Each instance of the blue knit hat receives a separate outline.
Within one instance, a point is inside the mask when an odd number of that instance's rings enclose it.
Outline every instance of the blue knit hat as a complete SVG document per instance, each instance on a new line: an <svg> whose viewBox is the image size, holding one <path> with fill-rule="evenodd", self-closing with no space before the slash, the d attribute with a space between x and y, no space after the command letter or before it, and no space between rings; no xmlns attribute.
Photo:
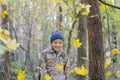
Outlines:
<svg viewBox="0 0 120 80"><path fill-rule="evenodd" d="M60 40L64 41L64 37L61 31L57 30L52 32L50 40L51 44L52 44L53 41L57 39L62 39Z"/></svg>

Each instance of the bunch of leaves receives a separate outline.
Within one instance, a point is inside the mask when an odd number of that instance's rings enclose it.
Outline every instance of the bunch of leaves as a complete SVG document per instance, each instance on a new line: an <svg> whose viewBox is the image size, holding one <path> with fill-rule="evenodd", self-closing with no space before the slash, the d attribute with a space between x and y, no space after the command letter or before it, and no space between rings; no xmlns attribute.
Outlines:
<svg viewBox="0 0 120 80"><path fill-rule="evenodd" d="M70 74L74 74L75 73L82 76L85 76L89 74L89 70L86 68L84 68L86 67L82 65L81 67L78 67L70 71Z"/></svg>
<svg viewBox="0 0 120 80"><path fill-rule="evenodd" d="M4 30L0 28L0 40L4 43L6 47L5 47L1 45L0 47L2 48L0 50L2 51L0 53L4 53L4 51L8 50L8 51L12 50L16 50L19 46L19 42L18 44L14 38L13 41L10 37L10 35L9 31L4 29Z"/></svg>
<svg viewBox="0 0 120 80"><path fill-rule="evenodd" d="M77 47L81 47L82 46L82 42L78 39L73 39L73 41L72 41L74 46Z"/></svg>
<svg viewBox="0 0 120 80"><path fill-rule="evenodd" d="M51 80L52 77L48 75L45 75L45 80Z"/></svg>
<svg viewBox="0 0 120 80"><path fill-rule="evenodd" d="M25 80L25 71L23 70L24 71L19 71L18 73L17 80Z"/></svg>

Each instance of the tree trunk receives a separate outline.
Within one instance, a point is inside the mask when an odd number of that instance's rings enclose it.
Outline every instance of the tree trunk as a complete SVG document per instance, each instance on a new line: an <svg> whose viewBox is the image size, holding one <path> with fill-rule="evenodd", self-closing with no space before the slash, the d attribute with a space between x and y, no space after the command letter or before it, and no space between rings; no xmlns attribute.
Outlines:
<svg viewBox="0 0 120 80"><path fill-rule="evenodd" d="M10 66L10 53L7 51L5 51L4 59L5 57L4 62L4 66L5 70L4 77L5 75L5 80L10 80L11 79ZM9 17L7 16L4 18L2 18L2 27L3 29L7 29L8 31L8 27ZM2 11L7 10L7 5L2 5Z"/></svg>
<svg viewBox="0 0 120 80"><path fill-rule="evenodd" d="M62 30L63 28L62 23L62 7L60 3L59 5L59 30L63 31Z"/></svg>
<svg viewBox="0 0 120 80"><path fill-rule="evenodd" d="M88 35L89 51L89 80L105 80L104 73L104 59L103 44L102 29L102 24L100 16L99 7L98 0L87 0L87 3L91 5L90 12L89 16L88 17ZM98 16L91 18L89 17L92 16L93 15L98 15Z"/></svg>
<svg viewBox="0 0 120 80"><path fill-rule="evenodd" d="M87 61L81 57L87 58L87 50L86 45L87 47L86 40L86 26L87 20L86 22L86 17L85 17L81 15L79 17L79 22L78 31L78 35L79 41L80 39L83 43L82 47L78 48L78 61L77 66L80 67L81 65L85 65L86 66ZM86 80L85 77L79 76L78 76L77 80Z"/></svg>

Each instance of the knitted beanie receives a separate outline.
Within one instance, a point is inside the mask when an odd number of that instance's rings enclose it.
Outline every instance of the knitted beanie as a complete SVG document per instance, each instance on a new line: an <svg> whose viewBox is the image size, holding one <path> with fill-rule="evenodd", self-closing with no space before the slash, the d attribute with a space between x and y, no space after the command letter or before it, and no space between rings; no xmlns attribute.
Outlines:
<svg viewBox="0 0 120 80"><path fill-rule="evenodd" d="M57 30L52 32L50 40L51 44L52 44L53 41L57 39L62 39L60 40L64 41L64 37L61 31Z"/></svg>

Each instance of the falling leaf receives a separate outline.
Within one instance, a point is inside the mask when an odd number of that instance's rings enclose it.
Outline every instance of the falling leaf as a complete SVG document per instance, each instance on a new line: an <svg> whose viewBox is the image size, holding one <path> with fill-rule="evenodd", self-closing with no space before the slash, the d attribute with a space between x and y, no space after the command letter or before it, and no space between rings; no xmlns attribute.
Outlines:
<svg viewBox="0 0 120 80"><path fill-rule="evenodd" d="M104 67L105 69L109 67L111 62L111 59L109 58L105 60Z"/></svg>
<svg viewBox="0 0 120 80"><path fill-rule="evenodd" d="M60 64L57 64L56 67L57 69L62 70L63 70L64 66Z"/></svg>
<svg viewBox="0 0 120 80"><path fill-rule="evenodd" d="M107 71L105 74L106 79L107 78L111 76L112 74L112 72L111 71Z"/></svg>
<svg viewBox="0 0 120 80"><path fill-rule="evenodd" d="M1 15L2 18L6 18L9 14L8 15L8 10L4 10Z"/></svg>
<svg viewBox="0 0 120 80"><path fill-rule="evenodd" d="M19 71L17 78L17 80L25 80L25 71Z"/></svg>
<svg viewBox="0 0 120 80"><path fill-rule="evenodd" d="M117 71L115 74L116 77L119 78L120 78L120 71Z"/></svg>
<svg viewBox="0 0 120 80"><path fill-rule="evenodd" d="M6 46L10 49L15 50L19 47L19 43L18 42L17 44L15 39L13 40L11 40L6 43Z"/></svg>
<svg viewBox="0 0 120 80"><path fill-rule="evenodd" d="M77 47L81 47L82 44L83 43L78 40L80 39L73 39L73 41L72 41L74 46Z"/></svg>
<svg viewBox="0 0 120 80"><path fill-rule="evenodd" d="M45 78L45 80L51 80L52 77L48 75L46 75Z"/></svg>
<svg viewBox="0 0 120 80"><path fill-rule="evenodd" d="M89 72L88 69L86 69L83 65L79 68L76 68L75 71L76 73L83 76L88 75Z"/></svg>
<svg viewBox="0 0 120 80"><path fill-rule="evenodd" d="M117 55L115 54L120 54L120 51L116 48L115 47L112 51L112 54Z"/></svg>

